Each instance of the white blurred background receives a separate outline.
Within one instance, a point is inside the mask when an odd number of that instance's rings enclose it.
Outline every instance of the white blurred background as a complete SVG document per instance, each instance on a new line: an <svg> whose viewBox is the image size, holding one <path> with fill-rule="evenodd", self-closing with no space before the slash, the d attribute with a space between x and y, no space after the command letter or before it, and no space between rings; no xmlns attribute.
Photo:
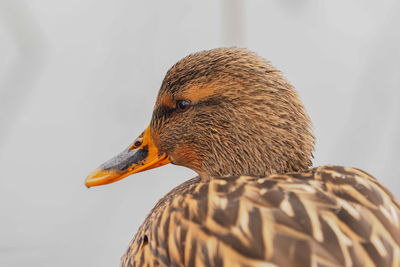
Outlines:
<svg viewBox="0 0 400 267"><path fill-rule="evenodd" d="M400 198L400 183L398 169L400 162L400 2L395 0L375 1L266 0L148 1L120 0L111 1L89 0L54 1L50 0L0 0L0 266L116 266L140 224L157 200L176 185L195 175L192 171L173 165L134 175L117 183L102 187L87 189L84 185L85 176L100 164L126 147L149 123L155 97L165 73L172 64L191 52L223 46L237 46L246 47L269 59L296 87L312 118L317 139L314 165L337 164L362 168L375 176Z"/></svg>

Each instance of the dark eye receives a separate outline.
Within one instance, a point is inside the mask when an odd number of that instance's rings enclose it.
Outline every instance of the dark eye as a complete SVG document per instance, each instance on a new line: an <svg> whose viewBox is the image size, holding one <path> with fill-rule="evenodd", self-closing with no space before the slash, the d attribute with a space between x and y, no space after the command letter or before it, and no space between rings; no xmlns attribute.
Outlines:
<svg viewBox="0 0 400 267"><path fill-rule="evenodd" d="M180 111L182 112L187 110L190 106L190 102L186 100L179 100L178 102L177 100L176 108Z"/></svg>

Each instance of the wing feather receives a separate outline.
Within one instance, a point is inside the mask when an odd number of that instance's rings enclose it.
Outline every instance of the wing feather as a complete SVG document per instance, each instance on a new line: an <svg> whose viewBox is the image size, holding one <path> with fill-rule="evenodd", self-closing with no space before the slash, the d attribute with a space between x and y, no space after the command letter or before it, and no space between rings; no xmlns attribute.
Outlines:
<svg viewBox="0 0 400 267"><path fill-rule="evenodd" d="M358 169L336 166L321 166L302 173L275 175L260 178L243 176L239 177L217 178L207 181L194 178L177 187L160 200L139 229L122 259L121 266L400 266L400 205L393 195L374 178L365 172Z"/></svg>

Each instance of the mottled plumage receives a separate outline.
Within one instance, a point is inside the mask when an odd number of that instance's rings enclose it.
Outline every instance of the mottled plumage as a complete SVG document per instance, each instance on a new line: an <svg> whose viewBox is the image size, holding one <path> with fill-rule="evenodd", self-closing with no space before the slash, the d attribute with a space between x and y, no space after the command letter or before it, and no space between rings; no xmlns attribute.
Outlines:
<svg viewBox="0 0 400 267"><path fill-rule="evenodd" d="M385 187L370 175L358 169L335 166L324 166L310 169L314 142L310 120L295 90L280 72L259 56L245 49L231 48L219 48L190 55L176 63L166 74L157 97L150 125L129 148L94 171L86 180L87 187L114 182L134 173L161 166L170 162L190 168L197 172L199 176L179 185L158 202L139 229L122 259L121 266L226 266L400 266L400 204Z"/></svg>
<svg viewBox="0 0 400 267"><path fill-rule="evenodd" d="M302 173L280 174L259 178L246 176L225 178L216 178L209 181L203 181L197 177L177 187L159 201L143 223L122 259L122 266L269 266L265 263L275 266L400 266L400 205L388 191L374 178L361 170L336 166L322 166Z"/></svg>

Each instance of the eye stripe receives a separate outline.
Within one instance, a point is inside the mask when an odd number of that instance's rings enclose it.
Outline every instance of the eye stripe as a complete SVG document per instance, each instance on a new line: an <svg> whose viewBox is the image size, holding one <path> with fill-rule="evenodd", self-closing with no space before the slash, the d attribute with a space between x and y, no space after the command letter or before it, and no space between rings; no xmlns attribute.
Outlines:
<svg viewBox="0 0 400 267"><path fill-rule="evenodd" d="M162 105L154 110L153 115L153 120L158 121L165 120L170 117L174 113L178 110L177 109ZM193 107L198 106L208 106L219 105L224 99L224 97L217 97L219 98L215 98L207 99L196 103L192 103L189 105Z"/></svg>
<svg viewBox="0 0 400 267"><path fill-rule="evenodd" d="M156 120L164 120L172 115L175 111L175 110L176 109L165 106L161 106L154 110L153 115L153 119Z"/></svg>
<svg viewBox="0 0 400 267"><path fill-rule="evenodd" d="M155 120L159 120L168 118L169 117L175 112L176 112L176 108L173 108L165 106L161 106L157 108L156 108L153 113L153 117ZM222 97L218 97L220 98L207 99L207 100L200 101L196 103L191 103L190 106L208 106L219 105L222 101L223 100Z"/></svg>
<svg viewBox="0 0 400 267"><path fill-rule="evenodd" d="M219 105L221 102L222 97L220 98L212 98L201 101L200 101L194 105L201 106L206 106Z"/></svg>

